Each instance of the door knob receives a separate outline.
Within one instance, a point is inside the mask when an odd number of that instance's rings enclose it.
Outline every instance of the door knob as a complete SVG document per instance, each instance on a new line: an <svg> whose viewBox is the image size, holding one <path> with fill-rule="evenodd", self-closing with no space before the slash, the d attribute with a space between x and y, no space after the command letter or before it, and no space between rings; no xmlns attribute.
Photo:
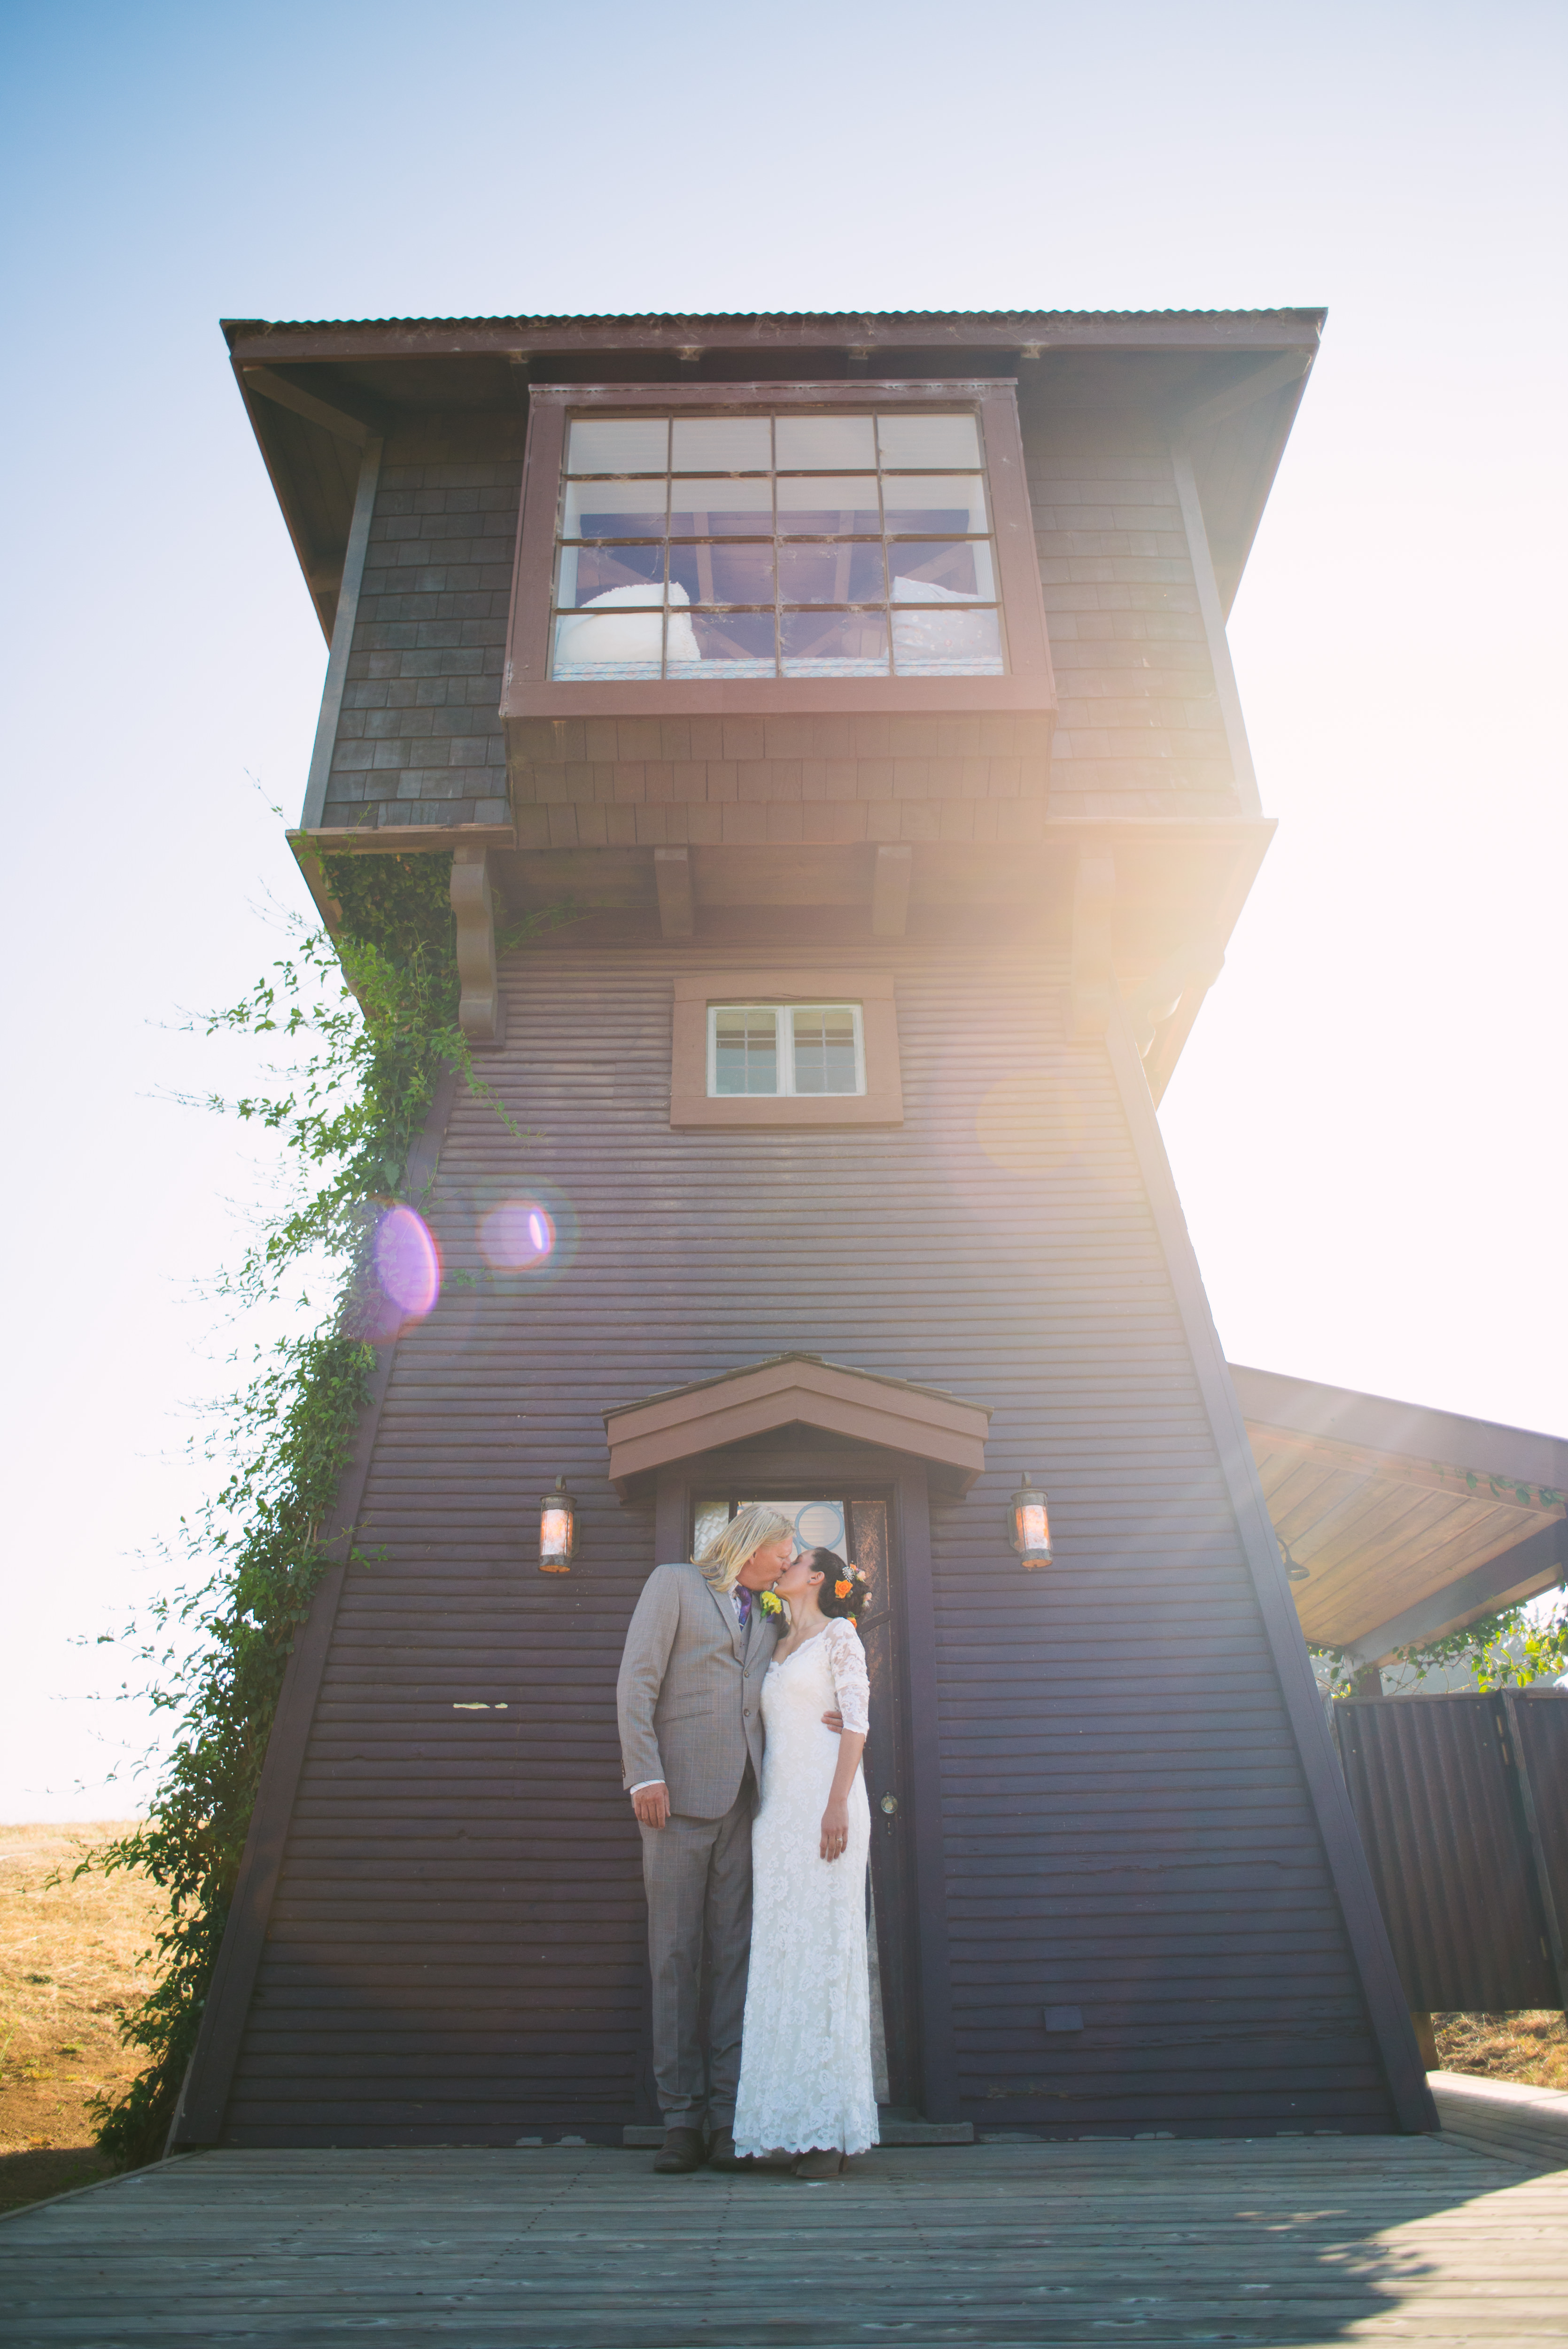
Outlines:
<svg viewBox="0 0 1568 2349"><path fill-rule="evenodd" d="M881 1797L880 1807L884 1815L891 1816L896 1813L899 1807L897 1797L891 1793L886 1793Z"/></svg>

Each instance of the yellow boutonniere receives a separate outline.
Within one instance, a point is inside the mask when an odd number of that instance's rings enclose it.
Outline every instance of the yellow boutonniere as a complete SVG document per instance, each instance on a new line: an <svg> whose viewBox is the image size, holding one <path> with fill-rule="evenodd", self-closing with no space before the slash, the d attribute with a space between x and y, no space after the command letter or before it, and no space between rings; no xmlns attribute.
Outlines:
<svg viewBox="0 0 1568 2349"><path fill-rule="evenodd" d="M775 1591L766 1590L759 1594L761 1609L769 1617L780 1618L783 1612L783 1603Z"/></svg>

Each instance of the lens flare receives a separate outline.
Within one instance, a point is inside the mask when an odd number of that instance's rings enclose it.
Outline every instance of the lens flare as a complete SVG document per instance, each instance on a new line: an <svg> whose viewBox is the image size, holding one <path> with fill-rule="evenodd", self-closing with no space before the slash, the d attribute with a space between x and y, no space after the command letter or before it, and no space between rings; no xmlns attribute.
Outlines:
<svg viewBox="0 0 1568 2349"><path fill-rule="evenodd" d="M377 1279L385 1295L407 1318L422 1319L433 1309L440 1292L440 1262L436 1242L424 1219L411 1207L398 1204L379 1220L373 1248Z"/></svg>
<svg viewBox="0 0 1568 2349"><path fill-rule="evenodd" d="M548 1211L535 1199L508 1199L491 1209L480 1221L479 1234L480 1250L491 1269L508 1271L531 1269L548 1261L556 1245L555 1225Z"/></svg>

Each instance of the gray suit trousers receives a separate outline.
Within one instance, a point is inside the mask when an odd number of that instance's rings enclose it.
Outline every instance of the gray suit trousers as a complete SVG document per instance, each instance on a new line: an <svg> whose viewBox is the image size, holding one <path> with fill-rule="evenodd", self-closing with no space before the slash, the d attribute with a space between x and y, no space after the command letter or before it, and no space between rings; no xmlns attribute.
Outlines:
<svg viewBox="0 0 1568 2349"><path fill-rule="evenodd" d="M654 2067L658 2101L666 2125L717 2128L733 2126L748 1964L751 1902L751 1829L757 1786L748 1767L737 1800L719 1818L702 1818L673 1814L662 1830L641 1826L652 1982ZM707 2062L699 2031L706 1943L708 2003Z"/></svg>

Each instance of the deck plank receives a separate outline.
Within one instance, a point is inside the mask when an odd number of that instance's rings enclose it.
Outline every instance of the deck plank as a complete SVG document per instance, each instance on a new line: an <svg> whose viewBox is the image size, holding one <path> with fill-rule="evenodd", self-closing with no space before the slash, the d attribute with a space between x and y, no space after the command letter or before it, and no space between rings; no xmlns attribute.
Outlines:
<svg viewBox="0 0 1568 2349"><path fill-rule="evenodd" d="M1124 2333L1144 2344L1323 2344L1396 2339L1409 2349L1563 2341L1568 2171L1537 2170L1440 2139L1305 2139L1114 2142L878 2151L842 2182L805 2187L787 2175L655 2179L645 2153L605 2149L223 2152L191 2157L22 2213L0 2225L0 2330L10 2349L132 2349L158 2342L338 2349L368 2334L394 2349L1069 2349Z"/></svg>

